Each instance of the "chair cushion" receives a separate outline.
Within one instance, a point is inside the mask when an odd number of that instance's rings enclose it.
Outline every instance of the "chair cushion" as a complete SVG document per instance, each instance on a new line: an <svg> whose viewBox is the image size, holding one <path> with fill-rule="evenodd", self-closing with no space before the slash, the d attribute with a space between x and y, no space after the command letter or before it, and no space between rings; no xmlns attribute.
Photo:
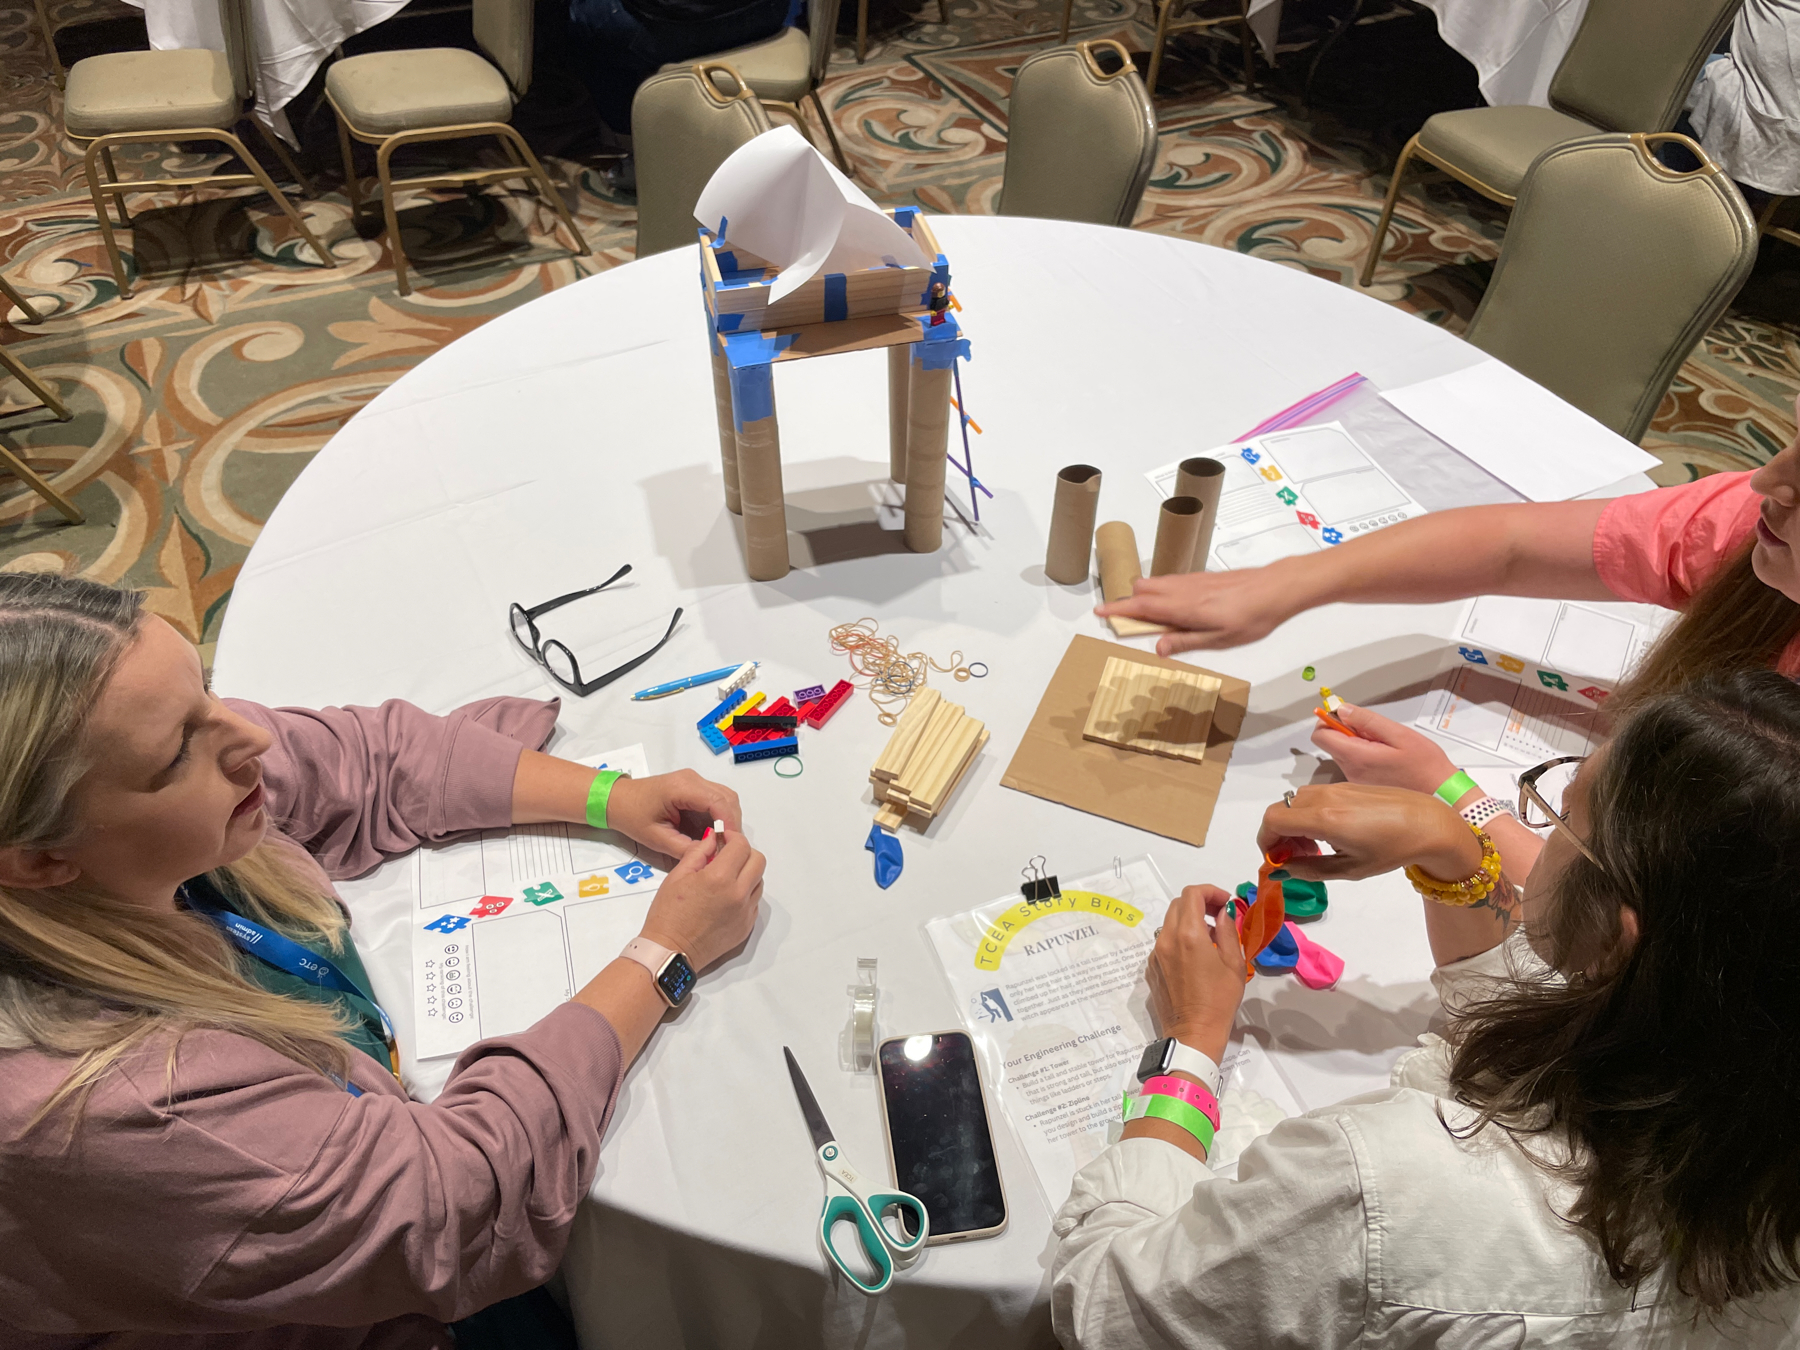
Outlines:
<svg viewBox="0 0 1800 1350"><path fill-rule="evenodd" d="M241 117L242 107L225 54L203 48L109 53L79 60L68 72L64 98L64 123L71 136L88 139L114 133L194 128L231 129Z"/></svg>
<svg viewBox="0 0 1800 1350"><path fill-rule="evenodd" d="M1531 106L1500 106L1468 109L1436 114L1427 120L1419 135L1420 147L1507 196L1515 198L1530 166L1541 153L1562 142L1596 134L1597 129L1588 123L1550 109Z"/></svg>
<svg viewBox="0 0 1800 1350"><path fill-rule="evenodd" d="M811 89L811 54L809 37L805 30L789 27L760 42L663 66L664 72L708 62L724 62L740 72L759 99L796 103Z"/></svg>
<svg viewBox="0 0 1800 1350"><path fill-rule="evenodd" d="M337 109L356 130L376 135L468 123L507 122L512 112L512 95L501 72L481 56L463 49L432 48L369 53L333 62L326 74L326 92Z"/></svg>

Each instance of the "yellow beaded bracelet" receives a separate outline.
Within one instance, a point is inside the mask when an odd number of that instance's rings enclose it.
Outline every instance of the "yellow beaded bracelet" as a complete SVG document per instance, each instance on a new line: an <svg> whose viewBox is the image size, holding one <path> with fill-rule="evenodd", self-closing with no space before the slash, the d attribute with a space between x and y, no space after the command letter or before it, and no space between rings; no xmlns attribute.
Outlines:
<svg viewBox="0 0 1800 1350"><path fill-rule="evenodd" d="M1500 855L1487 834L1480 827L1470 826L1482 848L1482 858L1477 870L1467 878L1456 882L1444 882L1425 873L1415 864L1405 867L1405 876L1423 897L1434 902L1457 907L1471 906L1485 899L1497 887L1502 868Z"/></svg>

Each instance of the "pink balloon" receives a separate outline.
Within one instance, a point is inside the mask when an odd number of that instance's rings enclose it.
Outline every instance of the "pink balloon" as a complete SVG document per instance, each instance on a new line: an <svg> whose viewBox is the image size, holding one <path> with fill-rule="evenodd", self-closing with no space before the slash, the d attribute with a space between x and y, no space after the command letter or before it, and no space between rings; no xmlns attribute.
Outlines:
<svg viewBox="0 0 1800 1350"><path fill-rule="evenodd" d="M1298 948L1298 957L1294 972L1297 978L1308 987L1314 989L1326 989L1335 984L1344 971L1345 963L1340 957L1310 939L1298 926L1290 922L1283 926Z"/></svg>

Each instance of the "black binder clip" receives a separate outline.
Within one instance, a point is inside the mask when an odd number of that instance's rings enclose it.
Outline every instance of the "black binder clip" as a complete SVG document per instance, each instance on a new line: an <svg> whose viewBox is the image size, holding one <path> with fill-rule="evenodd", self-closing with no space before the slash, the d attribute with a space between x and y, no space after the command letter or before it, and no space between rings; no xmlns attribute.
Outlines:
<svg viewBox="0 0 1800 1350"><path fill-rule="evenodd" d="M1046 856L1039 855L1030 861L1021 873L1027 879L1020 889L1025 901L1032 903L1047 903L1062 896L1058 878L1045 872Z"/></svg>

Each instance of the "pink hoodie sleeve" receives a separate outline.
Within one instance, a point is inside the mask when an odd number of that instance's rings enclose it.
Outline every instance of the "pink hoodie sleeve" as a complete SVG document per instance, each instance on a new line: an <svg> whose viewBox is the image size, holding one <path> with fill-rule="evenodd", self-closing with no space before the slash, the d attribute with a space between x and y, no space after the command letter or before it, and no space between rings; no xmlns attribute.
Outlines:
<svg viewBox="0 0 1800 1350"><path fill-rule="evenodd" d="M241 700L226 700L233 711L271 732L275 742L263 760L270 817L282 832L306 848L334 880L358 876L392 856L463 831L510 824L513 779L522 749L541 747L555 725L560 701L497 697L468 705L440 718L398 699L373 708L273 709Z"/></svg>
<svg viewBox="0 0 1800 1350"><path fill-rule="evenodd" d="M449 1322L540 1284L555 1270L592 1177L624 1069L616 1034L599 1012L569 1002L521 1034L484 1041L464 1052L440 1097L430 1105L410 1101L373 1061L357 1055L352 1076L366 1091L355 1098L327 1079L243 1037L199 1029L184 1037L170 1096L165 1098L166 1044L148 1045L100 1086L72 1148L57 1125L0 1150L8 1219L22 1241L0 1250L0 1325L65 1334L125 1329L192 1333L240 1331L293 1324L358 1328L414 1314ZM0 1104L0 1123L15 1125L68 1068L66 1062L29 1052L0 1060L23 1100Z"/></svg>
<svg viewBox="0 0 1800 1350"><path fill-rule="evenodd" d="M1691 483L1617 498L1604 507L1593 540L1593 558L1601 581L1619 598L1678 609L1744 544L1754 530L1762 498L1749 486L1750 472L1713 474Z"/></svg>

